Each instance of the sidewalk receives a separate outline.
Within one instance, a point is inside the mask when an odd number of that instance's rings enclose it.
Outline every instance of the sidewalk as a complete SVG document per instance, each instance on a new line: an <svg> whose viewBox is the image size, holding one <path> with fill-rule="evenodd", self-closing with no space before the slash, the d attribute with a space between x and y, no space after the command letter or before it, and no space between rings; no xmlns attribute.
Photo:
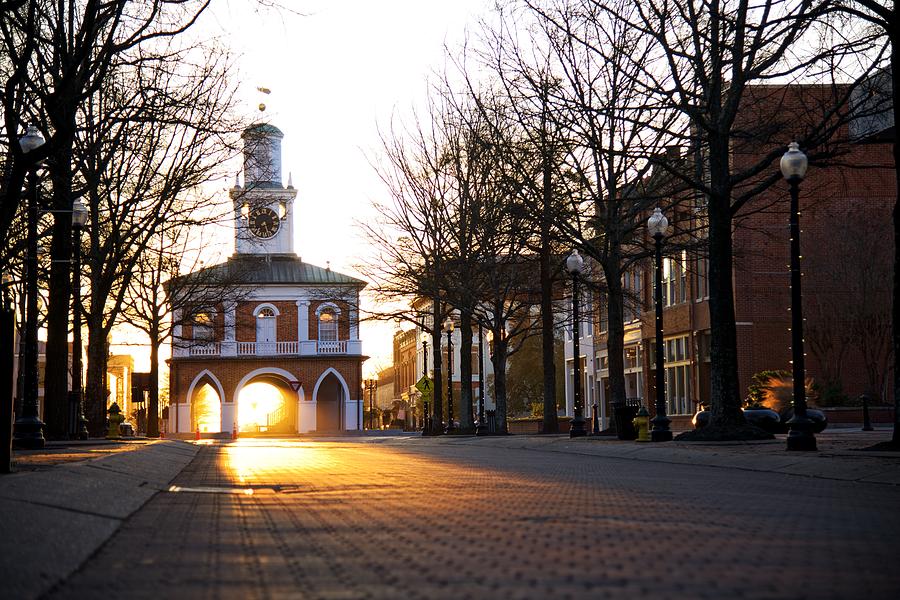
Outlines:
<svg viewBox="0 0 900 600"><path fill-rule="evenodd" d="M864 451L860 449L891 439L891 428L879 428L871 432L864 432L854 429L835 429L817 434L818 452L790 452L786 450L785 435L778 435L775 440L748 442L692 442L642 443L605 438L584 437L572 439L565 435L523 435L478 437L446 436L422 438L404 438L401 443L408 444L414 439L426 443L455 444L593 456L621 460L677 464L685 464L751 471L781 473L789 475L892 485L900 485L900 453Z"/></svg>
<svg viewBox="0 0 900 600"><path fill-rule="evenodd" d="M51 443L43 450L14 452L16 473L0 476L0 598L34 598L44 593L73 572L89 557L133 514L187 466L199 450L195 445L169 440L135 440L116 442L99 441Z"/></svg>

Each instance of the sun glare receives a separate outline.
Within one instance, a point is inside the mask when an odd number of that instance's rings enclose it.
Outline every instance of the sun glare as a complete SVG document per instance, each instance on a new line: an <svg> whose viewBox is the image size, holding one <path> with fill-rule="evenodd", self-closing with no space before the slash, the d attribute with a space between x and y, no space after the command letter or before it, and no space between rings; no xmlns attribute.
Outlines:
<svg viewBox="0 0 900 600"><path fill-rule="evenodd" d="M238 423L240 431L248 432L264 432L268 427L276 424L278 419L275 414L284 404L284 399L281 391L276 387L268 383L256 382L248 385L241 390L238 400Z"/></svg>
<svg viewBox="0 0 900 600"><path fill-rule="evenodd" d="M192 408L194 415L194 431L198 429L202 432L219 432L221 428L221 405L219 397L214 388L210 384L205 384L196 392Z"/></svg>

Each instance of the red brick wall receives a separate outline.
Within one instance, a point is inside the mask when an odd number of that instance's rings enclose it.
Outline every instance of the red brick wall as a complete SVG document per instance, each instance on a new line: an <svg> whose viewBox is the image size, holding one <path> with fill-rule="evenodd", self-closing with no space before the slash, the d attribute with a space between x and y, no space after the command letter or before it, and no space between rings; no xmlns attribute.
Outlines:
<svg viewBox="0 0 900 600"><path fill-rule="evenodd" d="M276 318L276 335L278 341L296 341L298 329L298 307L294 301L251 301L237 303L235 319L235 335L237 341L248 342L256 342L256 318L252 313L261 304L270 304L276 307L279 314Z"/></svg>
<svg viewBox="0 0 900 600"><path fill-rule="evenodd" d="M291 373L301 382L307 399L311 400L315 385L321 375L329 368L333 367L338 371L347 383L351 400L360 398L361 382L360 376L363 357L334 358L330 357L316 358L270 358L242 357L238 359L215 358L207 359L172 359L170 366L170 393L172 402L185 402L187 393L191 383L199 373L206 369L213 373L222 385L228 403L233 401L235 389L242 378L254 370L264 367L273 367L282 369Z"/></svg>

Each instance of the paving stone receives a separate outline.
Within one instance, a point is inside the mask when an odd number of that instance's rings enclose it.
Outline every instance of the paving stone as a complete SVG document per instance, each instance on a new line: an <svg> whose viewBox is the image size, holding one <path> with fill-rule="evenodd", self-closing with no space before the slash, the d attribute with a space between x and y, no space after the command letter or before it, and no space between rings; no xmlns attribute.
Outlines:
<svg viewBox="0 0 900 600"><path fill-rule="evenodd" d="M205 493L161 493L130 518L102 550L51 596L57 598L324 598L328 599L461 598L750 598L754 599L831 598L895 599L900 591L900 572L886 567L885 558L896 555L900 521L900 487L760 471L593 455L598 446L560 440L530 444L525 440L418 440L386 442L241 440L236 443L208 443L173 483L186 488L213 488ZM224 493L230 485L253 493Z"/></svg>

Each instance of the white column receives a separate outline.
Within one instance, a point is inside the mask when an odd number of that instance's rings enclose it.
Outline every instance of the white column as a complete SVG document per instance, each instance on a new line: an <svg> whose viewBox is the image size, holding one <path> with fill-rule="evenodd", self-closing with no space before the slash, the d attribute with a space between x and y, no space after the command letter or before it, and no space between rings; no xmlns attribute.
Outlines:
<svg viewBox="0 0 900 600"><path fill-rule="evenodd" d="M178 422L178 432L191 432L191 416L190 405L186 403L181 403L177 405L178 412L177 416Z"/></svg>
<svg viewBox="0 0 900 600"><path fill-rule="evenodd" d="M360 411L362 407L362 400L344 400L344 429L350 431L360 429L359 423Z"/></svg>
<svg viewBox="0 0 900 600"><path fill-rule="evenodd" d="M181 343L182 337L182 326L180 323L182 316L182 311L178 309L173 312L173 319L175 323L172 330L172 355L176 357L187 355L186 348L183 348Z"/></svg>
<svg viewBox="0 0 900 600"><path fill-rule="evenodd" d="M317 403L314 401L309 401L298 399L298 433L307 433L316 430L317 421L316 418Z"/></svg>
<svg viewBox="0 0 900 600"><path fill-rule="evenodd" d="M309 341L309 301L303 300L297 300L296 304L298 308L298 342Z"/></svg>
<svg viewBox="0 0 900 600"><path fill-rule="evenodd" d="M224 338L221 350L223 356L232 356L236 355L235 327L236 315L236 304L233 302L229 302L225 305L224 322ZM229 427L228 431L232 430Z"/></svg>
<svg viewBox="0 0 900 600"><path fill-rule="evenodd" d="M236 413L236 404L232 402L230 403L221 403L221 426L220 431L223 432L231 433L236 425L237 416Z"/></svg>
<svg viewBox="0 0 900 600"><path fill-rule="evenodd" d="M349 321L350 326L349 339L352 340L358 340L359 338L358 313L358 309L352 307L349 313Z"/></svg>

